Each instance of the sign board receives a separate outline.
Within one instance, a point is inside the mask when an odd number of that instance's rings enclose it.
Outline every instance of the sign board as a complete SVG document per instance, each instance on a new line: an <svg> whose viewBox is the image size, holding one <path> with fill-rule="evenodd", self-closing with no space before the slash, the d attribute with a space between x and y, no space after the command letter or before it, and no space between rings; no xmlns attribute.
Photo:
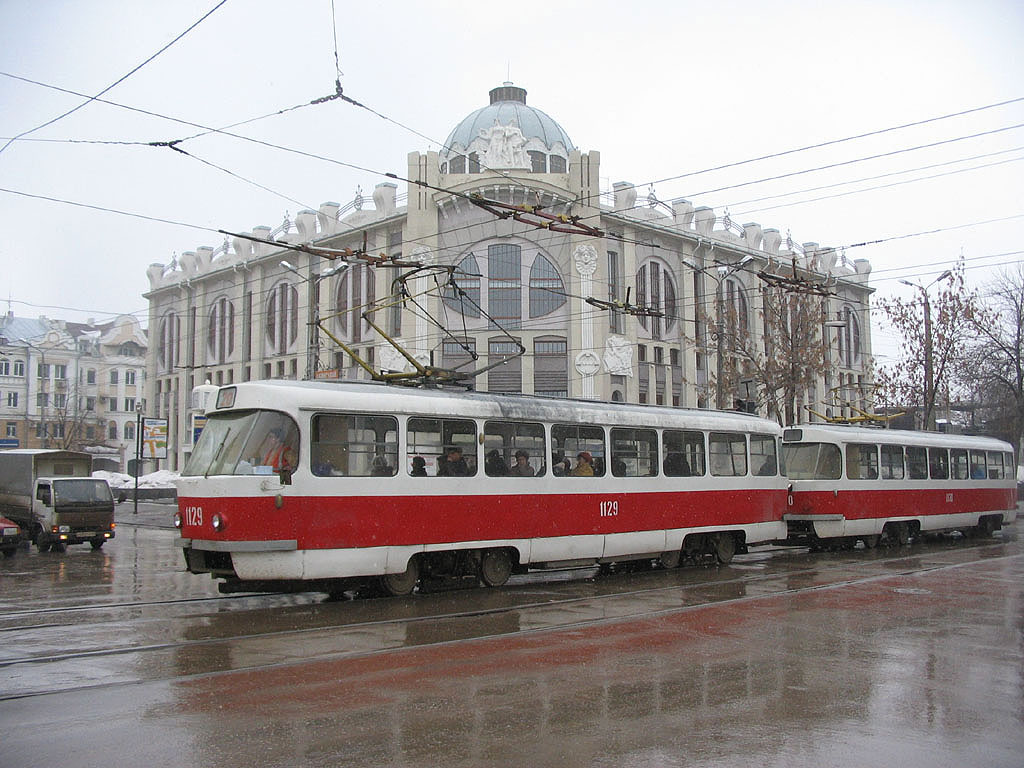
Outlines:
<svg viewBox="0 0 1024 768"><path fill-rule="evenodd" d="M13 448L18 448L20 444L19 438L0 438L0 449Z"/></svg>
<svg viewBox="0 0 1024 768"><path fill-rule="evenodd" d="M168 419L142 418L141 443L140 456L144 459L162 459L167 458L168 430Z"/></svg>
<svg viewBox="0 0 1024 768"><path fill-rule="evenodd" d="M192 427L191 431L192 437L192 446L195 446L209 417L199 414L192 414Z"/></svg>

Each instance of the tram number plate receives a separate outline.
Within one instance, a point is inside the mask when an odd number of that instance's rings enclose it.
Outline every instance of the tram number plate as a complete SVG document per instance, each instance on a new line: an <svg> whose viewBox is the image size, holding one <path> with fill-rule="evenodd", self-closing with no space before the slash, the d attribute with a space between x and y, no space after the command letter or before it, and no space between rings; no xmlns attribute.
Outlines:
<svg viewBox="0 0 1024 768"><path fill-rule="evenodd" d="M619 505L617 500L612 500L608 501L604 501L600 502L600 517L608 517L617 516L619 511Z"/></svg>
<svg viewBox="0 0 1024 768"><path fill-rule="evenodd" d="M949 503L953 503L954 499L954 494L952 493L947 493L946 496L946 502Z"/></svg>
<svg viewBox="0 0 1024 768"><path fill-rule="evenodd" d="M203 511L201 506L187 506L184 510L184 514L185 524L191 526L201 526L203 521Z"/></svg>

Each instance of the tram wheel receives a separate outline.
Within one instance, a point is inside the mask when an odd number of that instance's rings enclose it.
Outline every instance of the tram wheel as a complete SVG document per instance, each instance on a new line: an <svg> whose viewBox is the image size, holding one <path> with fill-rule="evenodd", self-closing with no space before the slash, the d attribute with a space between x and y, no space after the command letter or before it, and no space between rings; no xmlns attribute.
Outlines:
<svg viewBox="0 0 1024 768"><path fill-rule="evenodd" d="M992 536L996 528L995 520L990 516L979 518L979 522L976 528L977 535L984 538Z"/></svg>
<svg viewBox="0 0 1024 768"><path fill-rule="evenodd" d="M865 549L873 549L877 547L879 542L879 535L868 535L870 536L865 536L861 539L864 545Z"/></svg>
<svg viewBox="0 0 1024 768"><path fill-rule="evenodd" d="M384 591L391 596L409 595L413 590L418 582L420 573L418 560L415 558L410 558L406 571L402 573L392 573L383 575L380 579L380 583Z"/></svg>
<svg viewBox="0 0 1024 768"><path fill-rule="evenodd" d="M899 522L891 523L887 526L889 530L889 538L891 543L896 546L905 546L909 543L910 535L909 525L905 522Z"/></svg>
<svg viewBox="0 0 1024 768"><path fill-rule="evenodd" d="M681 558L681 552L678 550L662 552L658 559L658 563L662 568L669 569L677 568L680 564Z"/></svg>
<svg viewBox="0 0 1024 768"><path fill-rule="evenodd" d="M480 578L486 586L495 587L505 584L511 575L513 566L511 558L507 549L487 549L482 553L480 565Z"/></svg>
<svg viewBox="0 0 1024 768"><path fill-rule="evenodd" d="M725 533L712 534L712 542L715 555L719 563L723 564L727 564L731 562L736 552L736 543L735 539L731 534Z"/></svg>

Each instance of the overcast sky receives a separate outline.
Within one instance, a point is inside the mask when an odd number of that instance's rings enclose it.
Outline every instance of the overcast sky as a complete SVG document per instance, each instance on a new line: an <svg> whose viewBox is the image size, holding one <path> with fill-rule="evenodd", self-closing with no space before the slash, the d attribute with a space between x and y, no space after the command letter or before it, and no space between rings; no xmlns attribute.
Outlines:
<svg viewBox="0 0 1024 768"><path fill-rule="evenodd" d="M101 97L160 117L96 102L5 147L0 157L0 299L18 315L100 319L133 312L145 321L146 266L221 240L214 230L248 231L329 200L347 204L360 188L368 196L388 171L406 177L408 152L436 149L462 117L487 103L488 90L509 79L528 90L528 102L558 120L579 150L601 152L602 187L626 180L666 201L681 197L793 235L794 242L841 246L888 238L883 244L846 249L847 259L869 258L879 295L910 294L899 278L929 283L963 252L971 284L982 286L1003 266L1024 259L1024 127L1024 101L710 173L704 169L1024 98L1024 4L1018 0L892 0L838 4L820 2L551 2L544 4L457 2L348 3L328 0L227 0L198 26ZM94 96L129 73L218 5L217 0L0 0L0 145L80 104L84 99L21 79ZM172 141L202 132L175 119L218 129L332 94L336 76L334 28L344 93L389 119L336 100L231 129L237 134L331 159L317 160L217 133L180 143L193 157L136 142ZM876 351L887 355L895 341L874 322ZM136 214L128 216L46 200L31 195ZM938 229L949 231L915 237L900 236Z"/></svg>

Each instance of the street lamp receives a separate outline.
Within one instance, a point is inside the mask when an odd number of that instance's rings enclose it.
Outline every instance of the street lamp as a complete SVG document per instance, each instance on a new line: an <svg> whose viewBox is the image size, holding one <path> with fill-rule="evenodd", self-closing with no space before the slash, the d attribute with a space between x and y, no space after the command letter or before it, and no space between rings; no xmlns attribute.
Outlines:
<svg viewBox="0 0 1024 768"><path fill-rule="evenodd" d="M954 273L950 270L946 270L926 286L900 279L900 283L916 288L921 292L923 298L924 318L925 351L924 406L924 430L930 430L934 428L934 421L933 417L935 390L933 379L933 358L930 302L927 289L941 281L951 278Z"/></svg>
<svg viewBox="0 0 1024 768"><path fill-rule="evenodd" d="M723 285L726 279L744 268L754 257L748 254L735 264L715 263L717 275L711 272L709 267L700 267L695 264L684 259L683 263L700 273L716 281L716 356L717 360L716 385L716 407L720 410L725 408L725 393L722 372L725 350Z"/></svg>
<svg viewBox="0 0 1024 768"><path fill-rule="evenodd" d="M348 266L344 261L318 274L305 275L296 267L287 261L281 260L280 266L301 278L308 283L307 322L308 332L307 337L306 380L314 380L318 366L319 348L319 290L318 286L320 281L337 273Z"/></svg>

